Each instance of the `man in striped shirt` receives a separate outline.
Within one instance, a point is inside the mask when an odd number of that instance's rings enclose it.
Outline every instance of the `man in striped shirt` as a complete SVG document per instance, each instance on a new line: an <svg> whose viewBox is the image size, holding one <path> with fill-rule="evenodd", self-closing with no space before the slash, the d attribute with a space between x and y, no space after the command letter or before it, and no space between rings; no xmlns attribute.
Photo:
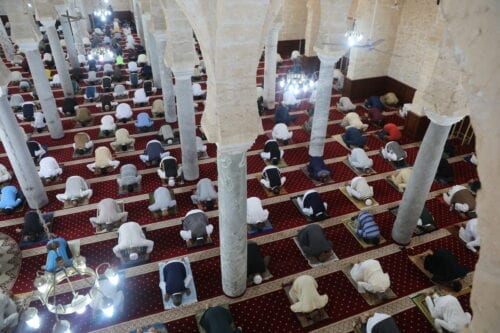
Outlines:
<svg viewBox="0 0 500 333"><path fill-rule="evenodd" d="M380 238L380 232L379 227L375 221L373 215L366 211L362 211L358 216L356 221L355 228L356 234L360 237L366 242L374 245L378 245Z"/></svg>

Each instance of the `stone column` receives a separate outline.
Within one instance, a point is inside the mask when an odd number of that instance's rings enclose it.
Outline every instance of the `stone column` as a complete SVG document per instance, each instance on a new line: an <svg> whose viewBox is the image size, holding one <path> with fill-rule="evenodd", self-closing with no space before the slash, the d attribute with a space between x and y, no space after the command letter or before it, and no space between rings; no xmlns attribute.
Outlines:
<svg viewBox="0 0 500 333"><path fill-rule="evenodd" d="M175 77L175 93L177 98L178 116L182 157L182 165L183 175L186 180L191 181L199 178L199 170L196 146L196 129L194 108L191 77L193 71L192 68L174 68L173 70Z"/></svg>
<svg viewBox="0 0 500 333"><path fill-rule="evenodd" d="M173 82L173 78L171 69L167 65L164 60L165 54L166 41L166 37L163 33L155 32L154 37L156 44L157 54L158 60L158 64L160 71L160 79L165 115L165 121L168 123L173 123L177 122L177 117L176 108L174 87Z"/></svg>
<svg viewBox="0 0 500 333"><path fill-rule="evenodd" d="M68 68L64 57L64 53L60 43L59 37L54 24L44 24L51 48L52 53L56 67L58 73L60 78L61 84L65 97L74 97L74 92Z"/></svg>
<svg viewBox="0 0 500 333"><path fill-rule="evenodd" d="M236 144L232 145L228 144L217 144L217 161L219 197L218 201L219 209L219 222L220 252L223 292L230 297L237 297L242 295L246 291L247 268L247 239L246 216L247 181L246 180L247 164L246 151L250 148L251 143L245 144Z"/></svg>
<svg viewBox="0 0 500 333"><path fill-rule="evenodd" d="M149 48L146 53L149 55L149 60L152 68L153 78L153 83L156 88L161 88L161 71L159 61L163 60L163 56L159 57L158 47L158 43L155 37L156 33L152 31L148 31L149 39Z"/></svg>
<svg viewBox="0 0 500 333"><path fill-rule="evenodd" d="M431 121L418 152L411 176L406 189L404 193L392 231L392 237L395 242L402 245L406 245L410 243L412 235L416 227L420 215L423 209L438 167L441 157L451 126L462 119L461 117L450 117L437 114L429 111L424 111Z"/></svg>
<svg viewBox="0 0 500 333"><path fill-rule="evenodd" d="M281 29L282 24L275 24L270 30L265 43L265 57L264 80L264 89L263 94L265 106L269 109L275 109L276 87L276 69L277 47L279 30Z"/></svg>
<svg viewBox="0 0 500 333"><path fill-rule="evenodd" d="M24 51L26 56L41 106L43 112L45 117L50 134L52 139L59 139L64 137L64 132L60 117L58 112L56 103L48 80L45 74L44 67L38 49Z"/></svg>
<svg viewBox="0 0 500 333"><path fill-rule="evenodd" d="M91 22L89 18L89 12L88 7L85 0L77 0L77 2L76 4L79 8L85 23L85 26L88 33L92 33L92 27Z"/></svg>
<svg viewBox="0 0 500 333"><path fill-rule="evenodd" d="M311 132L309 151L309 155L313 157L318 156L323 156L325 140L331 100L332 87L333 83L334 65L338 61L339 57L319 49L315 49L321 62L320 67L319 76L316 89L317 89L316 102L314 108L314 114Z"/></svg>
<svg viewBox="0 0 500 333"><path fill-rule="evenodd" d="M4 26L3 21L0 20L0 43L3 49L5 56L8 61L12 61L15 53L14 47L6 31Z"/></svg>
<svg viewBox="0 0 500 333"><path fill-rule="evenodd" d="M62 17L61 15L61 27L63 31L64 38L69 59L72 68L76 68L80 66L79 62L78 61L78 56L75 44L75 41L73 37L71 29L69 19L66 17Z"/></svg>
<svg viewBox="0 0 500 333"><path fill-rule="evenodd" d="M28 204L31 209L38 209L48 204L48 198L31 156L21 131L14 114L11 109L7 97L8 96L2 92L7 91L7 87L0 87L0 117L3 121L0 121L0 138L17 179L19 183L20 189L23 193L26 199Z"/></svg>
<svg viewBox="0 0 500 333"><path fill-rule="evenodd" d="M149 60L150 60L151 56L152 56L150 46L149 33L147 29L147 24L151 18L151 15L148 13L142 13L141 15L143 34L143 39L141 39L141 42L143 46L144 46L146 50L146 54Z"/></svg>
<svg viewBox="0 0 500 333"><path fill-rule="evenodd" d="M144 43L144 32L142 24L142 17L139 6L138 1L139 0L133 0L133 7L134 19L137 33L141 39L141 43Z"/></svg>

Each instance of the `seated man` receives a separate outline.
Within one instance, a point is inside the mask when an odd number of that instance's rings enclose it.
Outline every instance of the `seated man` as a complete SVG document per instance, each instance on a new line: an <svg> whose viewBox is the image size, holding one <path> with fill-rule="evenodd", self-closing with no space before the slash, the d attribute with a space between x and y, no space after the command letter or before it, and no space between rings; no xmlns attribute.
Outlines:
<svg viewBox="0 0 500 333"><path fill-rule="evenodd" d="M163 280L165 284L165 294L164 299L167 303L171 297L174 306L179 307L182 303L182 297L184 292L189 296L191 292L188 287L192 279L192 275L187 275L187 270L184 261L178 260L170 260L163 268L161 274L163 274Z"/></svg>
<svg viewBox="0 0 500 333"><path fill-rule="evenodd" d="M131 106L127 103L121 103L117 105L115 113L115 118L120 122L125 123L132 119L133 114Z"/></svg>
<svg viewBox="0 0 500 333"><path fill-rule="evenodd" d="M175 136L171 126L167 124L166 124L162 126L161 127L157 135L157 139L168 144L172 144Z"/></svg>
<svg viewBox="0 0 500 333"><path fill-rule="evenodd" d="M466 276L467 272L467 269L458 263L456 258L451 251L444 249L439 249L435 250L429 250L422 254L422 257L424 261L424 268L432 274L431 280L435 283L442 284L449 284L454 291L461 291L462 286L459 280Z"/></svg>
<svg viewBox="0 0 500 333"><path fill-rule="evenodd" d="M293 133L294 132L288 131L287 125L283 123L279 123L275 124L272 130L272 138L277 141L277 140L281 140L285 145L288 144L288 140L292 139Z"/></svg>
<svg viewBox="0 0 500 333"><path fill-rule="evenodd" d="M326 166L326 165L322 157L318 156L313 156L315 157L310 157L310 161L308 165L307 164L307 169L309 177L316 180L324 183L325 182L332 176L332 170Z"/></svg>
<svg viewBox="0 0 500 333"><path fill-rule="evenodd" d="M256 285L262 283L263 279L263 275L267 269L267 267L270 261L270 256L263 257L260 251L258 244L252 241L248 241L247 246L247 280L252 281Z"/></svg>
<svg viewBox="0 0 500 333"><path fill-rule="evenodd" d="M205 244L207 240L210 236L213 231L213 225L208 223L208 217L203 211L198 209L194 209L189 211L185 216L183 220L183 230L180 231L180 235L184 241L189 242L196 245L201 245Z"/></svg>
<svg viewBox="0 0 500 333"><path fill-rule="evenodd" d="M364 131L368 128L368 124L363 124L359 115L355 112L348 112L343 118L340 124L340 126L341 126L347 129L353 127L358 129L362 131Z"/></svg>
<svg viewBox="0 0 500 333"><path fill-rule="evenodd" d="M22 197L22 193L18 192L17 187L10 185L4 187L1 189L0 206L0 211L5 214L11 214L21 205L23 201Z"/></svg>
<svg viewBox="0 0 500 333"><path fill-rule="evenodd" d="M353 104L349 97L343 96L344 97L340 97L339 101L337 104L337 108L340 112L344 112L344 113L352 111L355 111L356 107L357 106Z"/></svg>
<svg viewBox="0 0 500 333"><path fill-rule="evenodd" d="M3 183L4 183L12 179L12 175L11 174L4 165L0 163L0 184Z"/></svg>
<svg viewBox="0 0 500 333"><path fill-rule="evenodd" d="M393 174L389 177L396 186L397 186L399 191L402 192L406 189L409 180L412 172L412 168L404 168L398 170Z"/></svg>
<svg viewBox="0 0 500 333"><path fill-rule="evenodd" d="M155 166L159 165L160 161L171 154L168 152L164 151L163 147L160 141L155 139L148 141L144 153L139 156L141 160L145 163L150 165Z"/></svg>
<svg viewBox="0 0 500 333"><path fill-rule="evenodd" d="M121 167L119 177L117 178L117 182L120 188L126 188L129 193L131 193L134 191L135 187L140 185L142 177L142 175L138 173L136 166L132 164L126 164Z"/></svg>
<svg viewBox="0 0 500 333"><path fill-rule="evenodd" d="M407 153L405 151L398 142L394 141L389 141L391 142L386 143L385 147L381 150L382 155L386 160L402 164L406 158L407 157Z"/></svg>
<svg viewBox="0 0 500 333"><path fill-rule="evenodd" d="M83 127L87 126L88 125L93 121L94 117L91 113L89 109L85 107L79 107L76 111L76 115L73 119L74 122L81 125Z"/></svg>
<svg viewBox="0 0 500 333"><path fill-rule="evenodd" d="M38 242L43 240L47 240L49 236L46 231L44 227L45 221L41 217L37 211L32 210L25 213L23 227L21 231L21 242ZM49 224L46 226L49 227Z"/></svg>
<svg viewBox="0 0 500 333"><path fill-rule="evenodd" d="M374 313L369 312L361 315L360 317L361 329L363 333L401 333L401 332L394 319L390 315L383 313L374 312Z"/></svg>
<svg viewBox="0 0 500 333"><path fill-rule="evenodd" d="M324 308L328 302L328 295L320 295L317 290L318 286L317 282L311 275L301 275L295 279L289 292L289 296L293 303L289 308L295 313L300 313L309 314L314 311Z"/></svg>
<svg viewBox="0 0 500 333"><path fill-rule="evenodd" d="M126 151L135 144L135 138L134 138L130 135L128 130L125 128L119 128L115 133L115 141L111 142L110 145L112 149L116 152L117 151L122 151L122 152Z"/></svg>
<svg viewBox="0 0 500 333"><path fill-rule="evenodd" d="M5 293L1 292L0 295L0 331L5 332L9 332L14 331L18 323L19 318L19 314L17 311L17 307L15 303L11 297L11 292Z"/></svg>
<svg viewBox="0 0 500 333"><path fill-rule="evenodd" d="M444 328L447 332L454 333L458 333L463 331L471 321L471 314L464 311L460 303L457 298L451 295L440 296L437 294L430 296L426 296L425 301L431 315L434 319L434 327L438 333L442 333Z"/></svg>
<svg viewBox="0 0 500 333"><path fill-rule="evenodd" d="M359 129L352 127L348 128L347 128L344 134L342 134L342 138L345 143L348 147L354 147L363 148L366 144L367 140L366 137L364 137L362 132Z"/></svg>
<svg viewBox="0 0 500 333"><path fill-rule="evenodd" d="M365 121L367 121L370 123L380 127L384 127L385 121L381 110L376 108L370 108L372 109L367 109L365 113Z"/></svg>
<svg viewBox="0 0 500 333"><path fill-rule="evenodd" d="M48 272L54 273L58 270L64 266L68 267L72 264L72 260L70 257L71 253L70 253L68 245L65 239L59 237L49 241L46 246L47 250L47 258L45 266L45 270Z"/></svg>
<svg viewBox="0 0 500 333"><path fill-rule="evenodd" d="M113 227L112 225L118 222L124 223L128 217L128 212L124 211L115 200L110 198L102 199L98 204L97 207L98 216L89 218L92 225L97 228L101 228L112 229Z"/></svg>
<svg viewBox="0 0 500 333"><path fill-rule="evenodd" d="M118 244L113 247L113 251L117 257L121 259L122 262L134 261L139 259L140 260L147 260L149 254L153 251L154 241L146 239L145 235L143 230L139 224L135 222L127 222L122 224L118 230ZM145 252L143 257L141 258L137 252L132 250L136 250L142 247L146 247ZM130 251L128 258L123 256L123 254Z"/></svg>
<svg viewBox="0 0 500 333"><path fill-rule="evenodd" d="M178 166L176 157L170 156L165 156L161 161L157 173L160 178L164 180L168 180L168 186L173 187L176 183L176 178L181 177L182 173L182 168Z"/></svg>
<svg viewBox="0 0 500 333"><path fill-rule="evenodd" d="M114 133L116 129L116 125L112 116L110 115L106 115L101 118L100 132L106 136L110 136Z"/></svg>
<svg viewBox="0 0 500 333"><path fill-rule="evenodd" d="M376 294L385 292L390 286L390 279L388 274L383 272L382 268L378 260L369 259L359 263L355 263L350 272L351 277L357 284L358 292L363 293L367 292Z"/></svg>
<svg viewBox="0 0 500 333"><path fill-rule="evenodd" d="M78 132L74 137L73 149L77 155L83 155L87 153L90 153L92 148L93 148L93 142L88 134L84 132Z"/></svg>
<svg viewBox="0 0 500 333"><path fill-rule="evenodd" d="M48 149L46 145L43 145L36 141L30 140L31 141L27 141L28 150L30 151L30 154L35 164L38 165L41 159L47 155L47 151Z"/></svg>
<svg viewBox="0 0 500 333"><path fill-rule="evenodd" d="M261 200L257 197L251 197L247 199L247 224L253 229L263 229L267 220L268 220L269 212L267 209L263 209Z"/></svg>
<svg viewBox="0 0 500 333"><path fill-rule="evenodd" d="M110 150L106 147L102 146L95 149L95 162L87 165L87 167L90 171L95 172L98 170L102 173L106 173L110 166L114 171L119 165L121 161L113 160Z"/></svg>
<svg viewBox="0 0 500 333"><path fill-rule="evenodd" d="M386 124L385 124L382 130L378 132L377 133L378 137L386 142L391 141L398 141L402 138L402 134L398 127L393 123L388 123Z"/></svg>
<svg viewBox="0 0 500 333"><path fill-rule="evenodd" d="M378 245L380 241L380 230L378 225L375 221L374 216L370 212L366 211L362 211L356 218L355 229L356 235L363 239L368 244Z"/></svg>
<svg viewBox="0 0 500 333"><path fill-rule="evenodd" d="M459 236L466 244L467 248L475 253L477 252L476 247L480 247L480 238L477 230L477 226L478 220L475 218L470 220L466 223L463 223L459 230Z"/></svg>
<svg viewBox="0 0 500 333"><path fill-rule="evenodd" d="M468 189L464 186L460 185L455 185L445 193L443 193L443 198L446 203L450 206L450 210L455 210L461 213L468 214L472 214L476 207L476 199L473 193Z"/></svg>
<svg viewBox="0 0 500 333"><path fill-rule="evenodd" d="M349 195L354 198L361 201L365 201L365 205L370 206L374 202L369 198L372 198L374 194L373 187L369 185L364 177L360 176L356 176L351 180L350 185L346 185L346 190Z"/></svg>
<svg viewBox="0 0 500 333"><path fill-rule="evenodd" d="M137 118L135 124L136 129L140 132L144 132L148 131L153 128L152 127L154 123L154 121L152 120L147 112L142 112L137 115Z"/></svg>
<svg viewBox="0 0 500 333"><path fill-rule="evenodd" d="M286 180L286 177L282 176L280 171L278 167L270 165L272 166L267 166L263 169L260 182L264 186L275 194L279 194L282 186L283 186Z"/></svg>
<svg viewBox="0 0 500 333"><path fill-rule="evenodd" d="M295 116L291 116L289 112L290 108L284 104L280 104L276 109L275 113L275 117L274 120L275 124L282 123L283 123L288 126L289 125L294 122L296 118Z"/></svg>
<svg viewBox="0 0 500 333"><path fill-rule="evenodd" d="M264 150L260 154L261 158L265 160L270 160L273 165L277 165L284 154L284 150L280 149L278 144L276 140L267 140L265 143Z"/></svg>
<svg viewBox="0 0 500 333"><path fill-rule="evenodd" d="M442 158L440 161L438 168L436 172L436 179L439 183L444 184L448 184L453 182L454 180L454 173L453 169L447 159Z"/></svg>
<svg viewBox="0 0 500 333"><path fill-rule="evenodd" d="M170 191L166 188L161 186L156 189L155 190L153 195L154 199L154 203L148 206L148 210L151 212L167 210L176 206L176 200L173 200L171 196Z"/></svg>
<svg viewBox="0 0 500 333"><path fill-rule="evenodd" d="M221 306L216 306L214 307L209 307L203 314L200 320L200 326L204 329L206 333L240 333L242 332L240 328L234 328L234 323L231 314L228 310Z"/></svg>
<svg viewBox="0 0 500 333"><path fill-rule="evenodd" d="M90 199L93 193L92 189L90 189L86 181L82 177L78 176L70 176L66 181L65 188L65 192L61 194L56 194L56 198L60 201L64 203L66 201L71 201L74 206L80 201L82 201L86 199Z"/></svg>
<svg viewBox="0 0 500 333"><path fill-rule="evenodd" d="M300 230L297 237L300 246L302 250L307 257L315 258L320 262L324 262L330 259L332 254L332 242L327 239L322 228L317 224L311 224Z"/></svg>
<svg viewBox="0 0 500 333"><path fill-rule="evenodd" d="M301 197L297 197L297 202L303 214L310 217L314 220L324 218L327 214L327 203L322 201L319 193L315 190L309 190Z"/></svg>
<svg viewBox="0 0 500 333"><path fill-rule="evenodd" d="M364 106L369 109L372 108L376 108L383 111L384 109L384 104L383 104L378 96L370 96L365 102Z"/></svg>
<svg viewBox="0 0 500 333"><path fill-rule="evenodd" d="M365 151L363 149L359 148L354 148L348 156L348 160L351 165L356 168L365 171L365 172L371 168L372 168L373 164L373 159L369 158Z"/></svg>
<svg viewBox="0 0 500 333"><path fill-rule="evenodd" d="M198 181L195 192L191 197L193 204L200 204L206 208L204 209L210 210L214 208L218 195L213 185L211 180L208 178L203 178Z"/></svg>
<svg viewBox="0 0 500 333"><path fill-rule="evenodd" d="M49 156L41 159L39 165L40 163L40 170L39 168L38 175L43 179L54 179L58 176L62 174L63 170L62 169L59 165L55 158Z"/></svg>

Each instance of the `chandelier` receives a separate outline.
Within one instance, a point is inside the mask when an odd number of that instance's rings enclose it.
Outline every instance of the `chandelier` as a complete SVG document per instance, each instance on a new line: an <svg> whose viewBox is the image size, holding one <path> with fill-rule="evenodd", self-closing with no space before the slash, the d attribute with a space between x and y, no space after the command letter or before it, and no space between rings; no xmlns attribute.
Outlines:
<svg viewBox="0 0 500 333"><path fill-rule="evenodd" d="M279 81L279 86L285 90L283 91L288 91L294 93L292 94L297 95L302 92L306 93L314 88L315 82L314 80L303 73L298 73L288 72L284 78Z"/></svg>
<svg viewBox="0 0 500 333"><path fill-rule="evenodd" d="M359 32L356 29L356 21L354 18L352 29L348 31L345 34L346 39L347 37L347 42L349 47L353 47L363 39L363 35Z"/></svg>
<svg viewBox="0 0 500 333"><path fill-rule="evenodd" d="M110 48L106 47L96 47L91 50L88 56L88 59L91 60L93 59L102 62L106 60L113 59L114 57L114 53Z"/></svg>
<svg viewBox="0 0 500 333"><path fill-rule="evenodd" d="M99 17L102 22L106 22L108 17L112 14L108 7L105 7L103 3L101 1L100 6L100 7L95 10L94 11L93 13L95 17ZM104 3L107 4L108 2L108 0L104 0Z"/></svg>

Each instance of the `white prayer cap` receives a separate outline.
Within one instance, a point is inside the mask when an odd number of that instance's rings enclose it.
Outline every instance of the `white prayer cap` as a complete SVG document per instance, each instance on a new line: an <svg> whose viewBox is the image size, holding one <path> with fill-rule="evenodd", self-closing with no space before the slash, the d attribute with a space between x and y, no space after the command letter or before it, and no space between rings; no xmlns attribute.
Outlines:
<svg viewBox="0 0 500 333"><path fill-rule="evenodd" d="M172 187L175 186L175 180L171 177L168 181L168 186Z"/></svg>
<svg viewBox="0 0 500 333"><path fill-rule="evenodd" d="M138 258L138 254L136 253L130 253L129 258L131 260L137 260Z"/></svg>
<svg viewBox="0 0 500 333"><path fill-rule="evenodd" d="M258 284L262 283L263 279L261 275L259 274L255 274L253 278L253 280L254 284L258 285Z"/></svg>
<svg viewBox="0 0 500 333"><path fill-rule="evenodd" d="M365 205L370 206L374 203L373 202L371 199L366 199L365 204Z"/></svg>

